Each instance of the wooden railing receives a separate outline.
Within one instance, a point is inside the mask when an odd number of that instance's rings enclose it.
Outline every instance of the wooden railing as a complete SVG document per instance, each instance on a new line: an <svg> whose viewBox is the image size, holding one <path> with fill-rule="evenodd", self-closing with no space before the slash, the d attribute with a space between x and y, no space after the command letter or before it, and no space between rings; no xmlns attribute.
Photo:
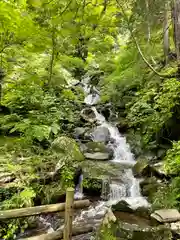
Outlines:
<svg viewBox="0 0 180 240"><path fill-rule="evenodd" d="M84 208L90 206L90 201L88 200L84 200L74 201L74 189L72 188L68 188L66 192L66 203L62 203L46 205L39 206L26 208L14 209L10 210L0 211L0 220L4 220L9 219L24 217L39 215L43 213L62 212L66 211L64 215L65 219L64 230L60 229L54 232L48 234L44 234L36 237L25 238L30 240L54 240L59 239L70 240L72 239L72 235L78 235L83 233L93 231L92 226L84 226L82 230L82 228L72 228L72 224L73 216L74 209L79 209Z"/></svg>

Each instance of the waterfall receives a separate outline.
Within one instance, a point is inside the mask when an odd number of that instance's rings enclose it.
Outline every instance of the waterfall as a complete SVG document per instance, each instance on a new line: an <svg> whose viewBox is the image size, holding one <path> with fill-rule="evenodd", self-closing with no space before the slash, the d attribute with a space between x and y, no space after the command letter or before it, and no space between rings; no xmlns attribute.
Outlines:
<svg viewBox="0 0 180 240"><path fill-rule="evenodd" d="M111 142L110 144L113 150L114 154L114 158L110 161L115 164L121 164L124 168L123 174L121 177L121 182L115 181L114 182L109 179L104 179L102 185L102 192L101 196L104 201L100 201L96 207L90 206L89 209L81 212L80 216L77 216L74 222L81 220L85 221L90 218L94 218L93 219L99 215L104 215L108 207L116 203L121 200L125 200L131 207L132 209L136 209L141 206L149 207L149 204L145 198L141 196L139 184L139 180L134 177L132 171L132 167L135 163L135 160L130 148L129 144L126 142L126 138L122 135L114 125L106 121L105 117L99 113L94 105L96 104L99 99L99 93L94 89L93 95L91 92L91 87L89 84L90 78L86 77L83 81L83 87L86 94L85 101L86 105L91 105L91 109L93 110L97 120L97 123L103 127L108 128L110 135Z"/></svg>
<svg viewBox="0 0 180 240"><path fill-rule="evenodd" d="M74 199L82 199L83 197L83 174L81 174L79 178L79 181L77 186L76 187L75 192Z"/></svg>

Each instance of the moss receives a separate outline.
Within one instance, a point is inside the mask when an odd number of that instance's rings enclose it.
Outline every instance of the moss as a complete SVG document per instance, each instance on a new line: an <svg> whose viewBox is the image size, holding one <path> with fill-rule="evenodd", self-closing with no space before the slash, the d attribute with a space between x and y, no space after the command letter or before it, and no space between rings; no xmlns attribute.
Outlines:
<svg viewBox="0 0 180 240"><path fill-rule="evenodd" d="M87 151L90 152L94 152L92 153L97 152L108 152L108 150L104 143L100 142L88 142L86 145L88 149Z"/></svg>
<svg viewBox="0 0 180 240"><path fill-rule="evenodd" d="M55 139L52 144L52 149L57 152L63 155L61 155L62 158L63 156L65 160L79 161L83 161L84 159L84 157L81 151L80 150L78 145L74 139L64 136L62 136Z"/></svg>

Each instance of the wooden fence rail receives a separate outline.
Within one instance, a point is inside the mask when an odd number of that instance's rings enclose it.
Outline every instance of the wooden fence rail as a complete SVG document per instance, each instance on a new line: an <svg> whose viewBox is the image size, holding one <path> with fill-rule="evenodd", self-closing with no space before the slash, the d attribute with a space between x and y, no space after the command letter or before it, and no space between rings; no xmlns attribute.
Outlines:
<svg viewBox="0 0 180 240"><path fill-rule="evenodd" d="M77 228L73 230L72 231L72 227L73 209L77 209L84 208L90 206L90 201L88 200L84 200L74 201L74 189L72 188L68 188L66 192L66 203L52 204L26 208L7 210L4 211L0 211L0 220L3 220L15 218L26 217L30 216L39 215L43 213L61 212L65 211L65 219L64 230L59 230L54 232L50 234L44 234L40 236L31 238L26 238L28 239L45 240L62 239L62 235L64 240L71 240L73 234L74 235L79 235L83 231ZM89 229L90 231L90 226L86 229L86 233Z"/></svg>

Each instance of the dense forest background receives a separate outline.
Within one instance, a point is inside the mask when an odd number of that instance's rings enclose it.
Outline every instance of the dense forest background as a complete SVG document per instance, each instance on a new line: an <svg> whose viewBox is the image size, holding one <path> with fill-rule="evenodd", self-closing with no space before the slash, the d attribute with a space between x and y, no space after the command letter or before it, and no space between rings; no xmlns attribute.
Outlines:
<svg viewBox="0 0 180 240"><path fill-rule="evenodd" d="M5 174L17 180L5 188L0 184L0 209L8 209L47 203L51 203L55 192L60 191L73 184L73 175L77 164L85 159L73 137L73 129L84 124L80 116L81 111L84 104L84 92L78 84L85 74L90 76L92 84L97 85L101 93L99 108L108 106L113 114L111 121L116 121L118 129L126 135L135 156L149 156L151 161L164 160L165 171L172 176L170 183L159 189L153 199L156 204L167 207L179 207L180 175L180 52L180 0L174 0L89 0L0 0L0 96L1 100L0 127L0 175ZM6 239L14 238L18 228L25 229L30 222L19 219L3 224L0 233ZM49 172L53 172L58 162L61 167L60 179L52 184L46 181Z"/></svg>

